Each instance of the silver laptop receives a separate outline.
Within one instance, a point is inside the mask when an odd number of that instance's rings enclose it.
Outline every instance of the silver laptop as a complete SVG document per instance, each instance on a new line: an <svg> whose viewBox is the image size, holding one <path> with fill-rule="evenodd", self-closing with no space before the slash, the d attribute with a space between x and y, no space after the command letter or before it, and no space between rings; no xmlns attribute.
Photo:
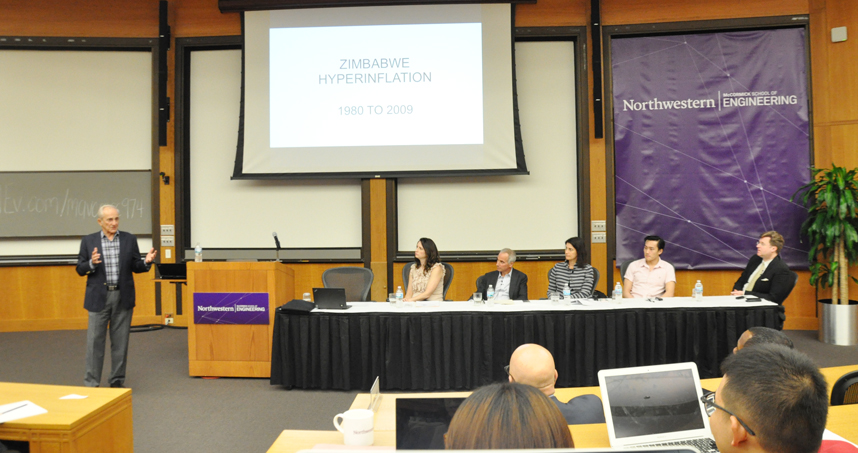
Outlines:
<svg viewBox="0 0 858 453"><path fill-rule="evenodd" d="M673 445L691 445L703 452L717 452L705 408L699 398L703 396L696 364L688 362L684 363L602 370L598 374L610 444L614 448Z"/></svg>

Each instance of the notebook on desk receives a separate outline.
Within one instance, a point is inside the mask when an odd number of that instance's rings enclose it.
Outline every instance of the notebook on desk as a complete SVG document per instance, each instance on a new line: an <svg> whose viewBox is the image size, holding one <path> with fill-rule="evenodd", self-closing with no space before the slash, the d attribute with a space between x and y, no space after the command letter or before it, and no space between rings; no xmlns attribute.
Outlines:
<svg viewBox="0 0 858 453"><path fill-rule="evenodd" d="M708 417L700 399L703 395L696 364L688 362L684 363L602 370L598 372L598 376L610 443L612 447L619 448L671 444L691 444L702 452L717 451L710 429Z"/></svg>

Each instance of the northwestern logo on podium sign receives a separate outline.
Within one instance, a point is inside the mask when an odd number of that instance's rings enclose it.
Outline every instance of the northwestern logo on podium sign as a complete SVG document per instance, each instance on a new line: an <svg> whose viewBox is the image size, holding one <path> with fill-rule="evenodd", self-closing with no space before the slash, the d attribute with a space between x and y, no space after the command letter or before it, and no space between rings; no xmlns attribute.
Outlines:
<svg viewBox="0 0 858 453"><path fill-rule="evenodd" d="M194 293L194 324L269 324L269 293Z"/></svg>

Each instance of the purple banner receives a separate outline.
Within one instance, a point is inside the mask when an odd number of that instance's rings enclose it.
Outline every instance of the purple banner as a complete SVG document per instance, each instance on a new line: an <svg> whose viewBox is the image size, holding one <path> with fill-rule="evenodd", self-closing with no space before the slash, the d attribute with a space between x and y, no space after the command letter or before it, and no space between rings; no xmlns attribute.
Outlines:
<svg viewBox="0 0 858 453"><path fill-rule="evenodd" d="M194 324L269 324L269 293L194 293Z"/></svg>
<svg viewBox="0 0 858 453"><path fill-rule="evenodd" d="M756 252L755 244L761 232L776 230L786 238L781 257L793 268L807 268L807 248L799 242L800 226L807 214L800 204L788 200L797 188L809 180L810 149L805 28L623 38L611 39L616 187L617 263L643 257L644 236L659 235L667 242L662 258L680 269L720 269L743 268Z"/></svg>

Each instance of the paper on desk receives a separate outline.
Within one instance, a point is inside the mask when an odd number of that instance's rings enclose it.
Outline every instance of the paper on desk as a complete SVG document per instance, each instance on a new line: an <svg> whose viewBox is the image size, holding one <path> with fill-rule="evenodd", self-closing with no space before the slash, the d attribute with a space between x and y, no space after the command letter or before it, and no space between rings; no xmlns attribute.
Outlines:
<svg viewBox="0 0 858 453"><path fill-rule="evenodd" d="M42 414L47 413L47 410L29 401L25 400L0 406L0 423L3 423Z"/></svg>
<svg viewBox="0 0 858 453"><path fill-rule="evenodd" d="M63 396L58 399L63 400L69 400L84 399L88 397L89 396L84 395L72 394L68 394L70 395Z"/></svg>

